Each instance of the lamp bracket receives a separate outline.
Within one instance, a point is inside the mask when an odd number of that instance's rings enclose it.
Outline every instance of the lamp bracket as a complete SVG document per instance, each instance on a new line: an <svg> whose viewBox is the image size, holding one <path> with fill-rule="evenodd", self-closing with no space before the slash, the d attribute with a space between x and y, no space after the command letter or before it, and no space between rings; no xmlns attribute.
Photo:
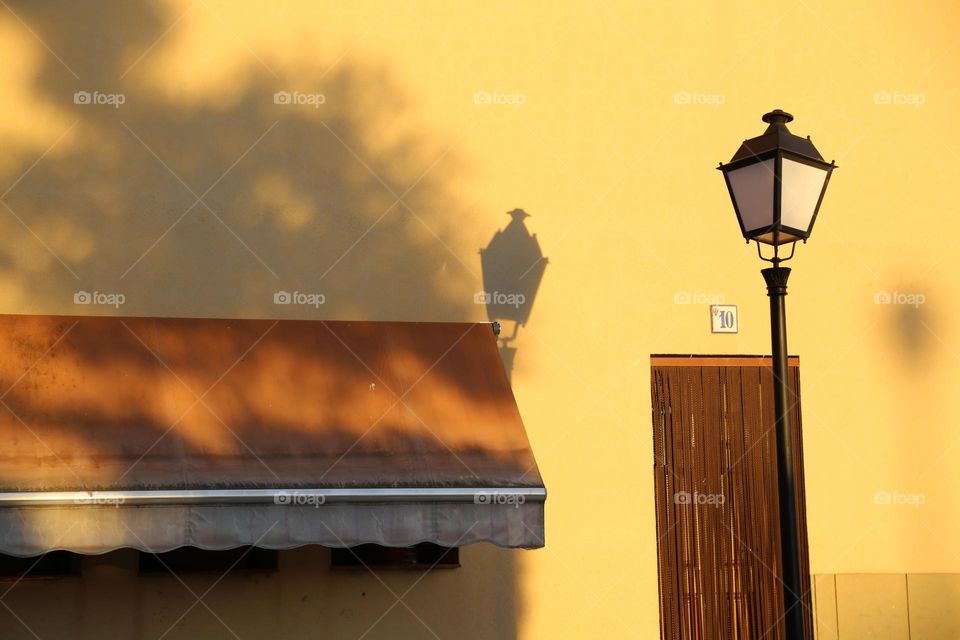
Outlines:
<svg viewBox="0 0 960 640"><path fill-rule="evenodd" d="M756 242L758 254L761 260L772 263L776 267L782 262L790 260L794 257L796 243L795 241L790 243L791 250L789 255L782 259L779 254L779 246L774 244L774 255L770 258L764 257L761 250L761 242Z"/></svg>
<svg viewBox="0 0 960 640"><path fill-rule="evenodd" d="M519 328L523 323L517 321L513 321L512 331L508 336L503 330L501 323L498 321L493 321L492 324L495 336L496 336L498 341L504 345L506 345L517 338L519 330Z"/></svg>

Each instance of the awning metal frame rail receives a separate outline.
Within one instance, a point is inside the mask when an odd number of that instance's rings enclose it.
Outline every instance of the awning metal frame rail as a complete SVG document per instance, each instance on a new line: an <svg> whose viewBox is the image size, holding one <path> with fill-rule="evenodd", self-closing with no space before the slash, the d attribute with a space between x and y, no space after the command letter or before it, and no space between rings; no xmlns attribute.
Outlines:
<svg viewBox="0 0 960 640"><path fill-rule="evenodd" d="M372 503L421 503L425 502L472 503L479 505L520 504L527 502L545 502L547 489L540 487L453 488L409 488L250 489L148 490L110 491L0 492L0 507L26 507L99 505L108 506L166 506L252 504L286 506L308 506L315 507L327 504Z"/></svg>

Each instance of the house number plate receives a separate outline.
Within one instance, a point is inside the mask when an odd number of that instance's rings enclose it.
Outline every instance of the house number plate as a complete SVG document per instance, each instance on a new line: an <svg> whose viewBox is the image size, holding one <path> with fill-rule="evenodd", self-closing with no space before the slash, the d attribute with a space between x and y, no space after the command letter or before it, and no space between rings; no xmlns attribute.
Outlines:
<svg viewBox="0 0 960 640"><path fill-rule="evenodd" d="M710 309L711 315L712 333L738 333L738 309L736 305L711 305Z"/></svg>

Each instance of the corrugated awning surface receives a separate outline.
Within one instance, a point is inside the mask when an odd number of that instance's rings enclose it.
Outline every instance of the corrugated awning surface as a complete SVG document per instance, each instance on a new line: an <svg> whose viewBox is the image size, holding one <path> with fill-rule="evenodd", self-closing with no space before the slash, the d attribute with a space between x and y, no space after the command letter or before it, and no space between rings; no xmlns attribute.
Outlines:
<svg viewBox="0 0 960 640"><path fill-rule="evenodd" d="M9 316L0 318L0 552L27 555L60 547L92 554L126 546L157 552L184 545L218 549L250 543L278 549L312 543L339 546L370 542L401 547L425 540L452 546L486 540L503 546L537 547L543 544L543 485L488 324Z"/></svg>

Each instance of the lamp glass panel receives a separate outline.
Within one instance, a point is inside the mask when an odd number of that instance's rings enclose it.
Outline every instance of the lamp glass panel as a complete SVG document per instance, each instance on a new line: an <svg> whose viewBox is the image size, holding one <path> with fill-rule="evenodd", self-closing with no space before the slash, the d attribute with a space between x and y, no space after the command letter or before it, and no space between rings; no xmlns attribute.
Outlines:
<svg viewBox="0 0 960 640"><path fill-rule="evenodd" d="M734 170L727 173L733 195L745 232L748 233L754 230L771 225L773 221L774 172L775 166L773 158Z"/></svg>
<svg viewBox="0 0 960 640"><path fill-rule="evenodd" d="M828 172L824 169L783 158L781 169L781 225L804 231L808 230L815 212Z"/></svg>
<svg viewBox="0 0 960 640"><path fill-rule="evenodd" d="M753 239L759 242L770 245L782 245L797 241L804 239L789 232L781 231L777 234L772 231L766 233L756 236Z"/></svg>

